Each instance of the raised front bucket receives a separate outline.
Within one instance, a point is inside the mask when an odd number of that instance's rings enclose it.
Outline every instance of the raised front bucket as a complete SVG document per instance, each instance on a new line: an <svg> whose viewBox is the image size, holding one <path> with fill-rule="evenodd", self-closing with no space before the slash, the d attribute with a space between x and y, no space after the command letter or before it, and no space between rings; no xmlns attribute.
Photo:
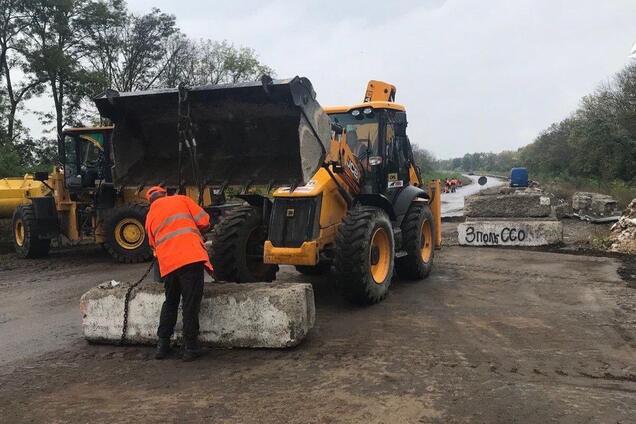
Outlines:
<svg viewBox="0 0 636 424"><path fill-rule="evenodd" d="M275 80L268 83L250 83L202 86L189 89L188 95L193 133L196 140L201 182L206 185L230 184L302 184L307 182L323 163L330 138L330 120L315 99L315 94L309 79L296 77L288 80ZM115 125L113 137L113 150L115 158L114 179L117 184L128 185L177 184L178 137L177 133L179 89L163 89L140 92L102 94L94 100L102 116L109 118ZM184 184L194 184L189 160L184 153Z"/></svg>

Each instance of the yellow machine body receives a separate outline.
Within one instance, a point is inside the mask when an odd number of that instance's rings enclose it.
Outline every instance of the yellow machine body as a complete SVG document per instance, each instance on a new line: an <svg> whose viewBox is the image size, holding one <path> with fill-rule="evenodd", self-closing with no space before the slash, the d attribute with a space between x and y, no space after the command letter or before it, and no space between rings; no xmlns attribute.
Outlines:
<svg viewBox="0 0 636 424"><path fill-rule="evenodd" d="M51 191L41 182L34 180L32 175L28 174L21 178L6 178L0 179L0 218L8 219L12 217L15 210L19 205L29 203L28 198L32 196L43 196Z"/></svg>
<svg viewBox="0 0 636 424"><path fill-rule="evenodd" d="M297 187L293 192L288 188L281 188L274 192L274 197L285 198L301 198L322 196L322 205L319 220L320 225L319 236L316 240L304 242L299 248L283 247L275 247L268 239L265 243L264 252L264 262L274 264L309 265L314 265L318 263L320 251L326 246L334 243L338 225L347 211L347 205L338 192L337 184L331 177L326 169L321 168L305 186ZM344 184L342 178L340 184Z"/></svg>

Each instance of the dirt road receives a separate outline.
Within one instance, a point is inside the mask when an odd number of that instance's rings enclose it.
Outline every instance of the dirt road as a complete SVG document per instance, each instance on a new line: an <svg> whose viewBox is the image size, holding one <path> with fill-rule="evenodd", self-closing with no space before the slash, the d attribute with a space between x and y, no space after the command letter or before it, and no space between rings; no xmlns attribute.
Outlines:
<svg viewBox="0 0 636 424"><path fill-rule="evenodd" d="M304 344L292 350L210 350L200 362L154 361L151 348L86 345L80 333L79 295L106 278L129 279L139 274L145 266L113 265L107 257L91 249L58 251L49 260L19 261L11 255L0 255L0 418L7 423L35 422L54 423L82 422L127 423L175 422L298 423L363 422L367 423L478 422L633 422L636 406L636 282L623 281L618 274L620 259L501 249L473 249L451 246L438 253L435 270L429 279L416 283L396 281L386 302L367 308L350 307L338 296L330 278L306 278L285 267L281 279L312 281L316 292L318 322Z"/></svg>

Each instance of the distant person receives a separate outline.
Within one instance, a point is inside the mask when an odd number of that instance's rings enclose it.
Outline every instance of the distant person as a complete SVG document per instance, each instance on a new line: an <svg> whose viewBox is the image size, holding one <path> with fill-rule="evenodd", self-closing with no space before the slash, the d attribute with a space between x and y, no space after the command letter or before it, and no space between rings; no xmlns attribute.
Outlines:
<svg viewBox="0 0 636 424"><path fill-rule="evenodd" d="M167 196L166 190L158 185L148 190L146 196L150 204L145 226L150 246L153 250L158 262L161 276L164 280L165 288L165 300L162 306L157 334L159 338L155 355L155 359L163 359L171 353L170 342L177 319L179 303L182 301L183 333L185 343L183 361L191 361L200 356L201 352L198 342L199 328L199 312L203 293L204 271L212 272L208 254L203 242L202 234L210 228L210 216L190 198L182 195Z"/></svg>

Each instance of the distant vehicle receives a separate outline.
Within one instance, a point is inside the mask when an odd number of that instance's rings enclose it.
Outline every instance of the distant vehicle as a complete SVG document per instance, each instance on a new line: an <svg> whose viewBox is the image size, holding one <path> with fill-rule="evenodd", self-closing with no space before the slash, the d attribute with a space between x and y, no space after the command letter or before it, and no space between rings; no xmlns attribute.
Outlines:
<svg viewBox="0 0 636 424"><path fill-rule="evenodd" d="M510 174L510 187L528 187L529 183L528 178L528 173L527 168L518 167L516 168L512 168Z"/></svg>
<svg viewBox="0 0 636 424"><path fill-rule="evenodd" d="M473 176L476 174L472 171L469 171L468 174L469 176Z"/></svg>

